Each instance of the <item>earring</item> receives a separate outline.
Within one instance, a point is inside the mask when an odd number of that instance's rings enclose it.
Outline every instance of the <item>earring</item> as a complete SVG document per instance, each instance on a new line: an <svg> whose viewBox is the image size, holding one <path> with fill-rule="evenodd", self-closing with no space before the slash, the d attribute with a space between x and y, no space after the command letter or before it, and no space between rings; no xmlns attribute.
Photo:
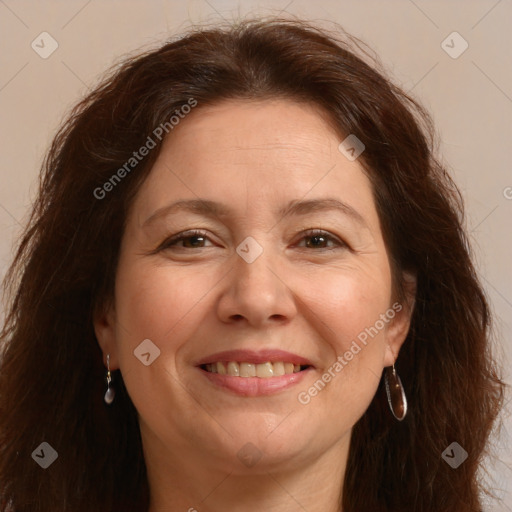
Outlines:
<svg viewBox="0 0 512 512"><path fill-rule="evenodd" d="M394 416L397 420L401 421L405 418L407 411L407 401L403 386L394 366L385 368L385 385L389 406Z"/></svg>
<svg viewBox="0 0 512 512"><path fill-rule="evenodd" d="M105 403L109 405L113 402L115 395L115 390L112 386L111 388L110 385L112 380L109 361L109 354L107 354L107 372L106 376L107 384L107 389L105 393L104 398Z"/></svg>

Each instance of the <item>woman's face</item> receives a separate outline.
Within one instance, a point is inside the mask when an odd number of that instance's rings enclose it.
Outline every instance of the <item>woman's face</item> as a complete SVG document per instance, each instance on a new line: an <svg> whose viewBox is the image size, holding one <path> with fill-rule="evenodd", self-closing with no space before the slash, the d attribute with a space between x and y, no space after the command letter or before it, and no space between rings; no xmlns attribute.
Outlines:
<svg viewBox="0 0 512 512"><path fill-rule="evenodd" d="M408 329L409 315L392 295L392 276L369 181L357 160L351 161L337 148L341 141L314 107L285 100L253 102L229 100L207 108L200 105L172 130L149 176L138 193L127 220L116 278L115 306L95 321L96 333L105 355L109 352L111 369L120 368L131 398L138 412L145 453L173 455L184 464L195 460L234 472L261 471L280 464L304 464L330 452L336 459L347 450L352 426L363 414L375 394L383 368L392 365ZM176 241L178 233L187 237Z"/></svg>

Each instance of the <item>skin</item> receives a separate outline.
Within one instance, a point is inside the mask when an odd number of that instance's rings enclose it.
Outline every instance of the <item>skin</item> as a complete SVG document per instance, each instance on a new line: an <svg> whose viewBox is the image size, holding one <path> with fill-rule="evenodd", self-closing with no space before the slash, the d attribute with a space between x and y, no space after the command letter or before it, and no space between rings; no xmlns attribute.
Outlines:
<svg viewBox="0 0 512 512"><path fill-rule="evenodd" d="M258 101L228 100L206 108L199 105L172 132L131 207L119 257L114 304L95 318L95 331L105 357L110 354L110 369L120 368L129 393L138 412L151 492L150 512L179 511L302 511L338 512L352 427L372 402L384 367L393 365L408 330L412 308L410 301L367 343L308 404L299 403L298 394L308 390L367 327L372 326L397 300L393 297L390 265L369 181L357 159L351 163L337 148L341 140L317 108L288 100ZM223 350L280 348L308 358L314 366L299 383L272 396L242 397L215 387L193 364L200 358ZM327 198L342 200L359 213L365 224L337 211L318 211L303 215L279 215L274 212L294 200ZM182 210L145 222L158 210L179 199L199 198L220 202L232 210L231 214L211 217ZM264 250L251 264L238 255L236 247L250 235ZM144 339L151 339L161 354L147 367L133 353ZM189 239L156 251L168 237L192 229L204 229L207 238ZM237 454L246 445L262 458L249 468ZM325 230L333 239L319 239L305 233L310 228ZM414 296L414 280L408 276L409 297Z"/></svg>

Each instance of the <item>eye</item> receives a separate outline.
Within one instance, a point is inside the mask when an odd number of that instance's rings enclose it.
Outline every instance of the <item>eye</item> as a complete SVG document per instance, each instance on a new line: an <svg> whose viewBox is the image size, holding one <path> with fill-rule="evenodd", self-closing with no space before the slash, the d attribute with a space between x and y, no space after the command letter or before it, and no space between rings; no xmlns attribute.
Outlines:
<svg viewBox="0 0 512 512"><path fill-rule="evenodd" d="M209 239L207 236L205 231L197 230L190 230L178 234L166 240L159 246L158 250L162 250L167 249L173 247L188 249L201 248L205 247L204 242Z"/></svg>
<svg viewBox="0 0 512 512"><path fill-rule="evenodd" d="M328 232L318 229L311 229L304 233L301 241L306 239L306 244L301 247L317 249L324 249L331 250L336 248L336 247L340 248L347 247L347 244ZM335 246L327 246L328 242L333 242ZM307 240L309 240L309 245L307 241Z"/></svg>
<svg viewBox="0 0 512 512"><path fill-rule="evenodd" d="M157 251L174 248L181 249L195 249L208 247L205 243L210 240L205 231L201 230L189 230L177 234L167 239L158 247ZM326 231L318 229L311 229L304 233L300 241L305 241L305 245L297 244L297 246L311 249L330 250L347 247L348 245L335 236Z"/></svg>

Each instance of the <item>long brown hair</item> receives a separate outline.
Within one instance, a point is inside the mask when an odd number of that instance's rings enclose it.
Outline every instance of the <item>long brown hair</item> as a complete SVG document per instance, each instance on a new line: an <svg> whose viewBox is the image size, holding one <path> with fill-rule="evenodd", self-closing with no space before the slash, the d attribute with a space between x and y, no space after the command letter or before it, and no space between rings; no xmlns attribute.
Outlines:
<svg viewBox="0 0 512 512"><path fill-rule="evenodd" d="M418 102L394 85L362 43L340 31L329 31L300 20L274 18L243 21L229 26L197 29L154 50L126 59L74 108L55 138L41 168L39 194L5 282L8 308L3 330L0 381L0 512L147 511L149 492L136 411L126 391L120 372L113 372L118 396L110 409L103 402L105 385L102 355L94 334L92 319L95 312L113 299L115 272L127 212L136 193L150 171L161 144L104 193L98 192L147 140L152 133L193 98L198 108L225 99L270 99L279 97L311 103L327 111L334 130L341 135L354 134L366 145L360 161L371 180L378 212L397 284L404 269L417 274L417 295L411 327L396 364L408 397L409 411L404 422L397 422L388 411L382 384L364 416L354 426L341 503L345 512L362 511L468 512L480 510L479 471L490 433L502 403L503 386L490 350L490 311L476 275L463 225L464 215L460 192L436 157L435 132L430 117ZM440 455L455 440L469 455L461 466L453 470ZM45 441L59 454L52 466L42 469L31 455Z"/></svg>

